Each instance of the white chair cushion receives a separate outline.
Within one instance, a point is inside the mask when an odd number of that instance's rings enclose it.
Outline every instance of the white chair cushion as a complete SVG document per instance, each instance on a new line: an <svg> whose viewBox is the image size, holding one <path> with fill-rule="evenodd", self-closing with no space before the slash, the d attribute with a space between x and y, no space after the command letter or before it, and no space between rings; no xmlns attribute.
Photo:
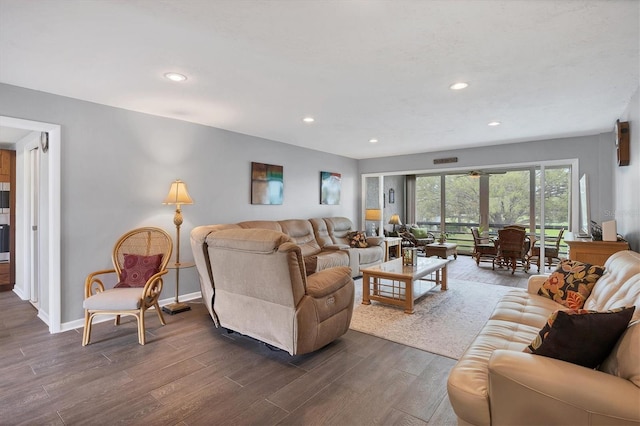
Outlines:
<svg viewBox="0 0 640 426"><path fill-rule="evenodd" d="M142 288L114 288L94 295L84 300L83 305L83 309L94 310L131 310L140 308L143 290Z"/></svg>

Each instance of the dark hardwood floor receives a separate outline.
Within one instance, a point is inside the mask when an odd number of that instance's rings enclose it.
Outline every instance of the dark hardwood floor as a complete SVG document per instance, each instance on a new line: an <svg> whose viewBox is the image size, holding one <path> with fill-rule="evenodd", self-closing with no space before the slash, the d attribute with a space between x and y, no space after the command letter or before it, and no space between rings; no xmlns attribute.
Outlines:
<svg viewBox="0 0 640 426"><path fill-rule="evenodd" d="M342 425L398 424L407 425L455 425L456 418L446 396L446 380L454 360L350 330L345 336L314 354L292 357L281 351L273 351L255 340L214 327L204 305L191 301L192 310L172 316L165 315L167 326L161 326L154 311L147 313L147 344L141 347L137 342L135 319L126 316L118 328L107 322L95 325L90 346L81 347L81 329L52 335L28 302L22 301L12 292L1 292L0 297L0 402L1 424L54 425L102 424L189 425L298 425L319 424ZM449 277L519 287L526 286L527 275L522 272L512 275L505 271L491 271L490 265L478 268L469 257L461 256L450 264Z"/></svg>

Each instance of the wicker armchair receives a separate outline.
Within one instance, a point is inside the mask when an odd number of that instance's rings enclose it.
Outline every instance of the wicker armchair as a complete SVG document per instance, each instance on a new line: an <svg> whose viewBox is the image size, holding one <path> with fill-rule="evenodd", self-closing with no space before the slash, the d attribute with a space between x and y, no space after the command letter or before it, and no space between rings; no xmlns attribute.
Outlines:
<svg viewBox="0 0 640 426"><path fill-rule="evenodd" d="M479 266L479 263L483 261L493 262L498 253L498 250L496 246L490 239L485 237L481 237L479 233L478 228L473 228L471 229L474 241L474 249L472 257L475 259L477 265Z"/></svg>
<svg viewBox="0 0 640 426"><path fill-rule="evenodd" d="M428 233L426 238L418 238L413 235L410 231L399 232L399 235L402 239L402 247L414 247L418 249L418 252L425 254L426 250L425 248L427 244L431 244L436 240L432 233Z"/></svg>
<svg viewBox="0 0 640 426"><path fill-rule="evenodd" d="M545 237L545 243L550 243L545 245L545 256L547 260L547 264L548 268L550 268L554 259L560 261L559 254L559 246L563 236L564 228L562 228L559 233L557 237ZM540 271L540 247L535 243L531 250L530 262L535 257L538 271Z"/></svg>
<svg viewBox="0 0 640 426"><path fill-rule="evenodd" d="M166 268L172 253L173 245L171 238L163 229L147 227L132 230L121 237L114 246L112 257L114 269L96 271L89 274L85 281L85 298L83 304L85 316L82 345L86 346L90 341L92 321L96 315L115 315L115 325L119 325L121 315L129 315L136 317L138 326L138 340L141 345L145 345L145 330L144 313L149 307L154 307L162 325L165 323L158 301L163 285L162 276L168 272ZM104 279L114 273L119 281L115 288L105 290Z"/></svg>

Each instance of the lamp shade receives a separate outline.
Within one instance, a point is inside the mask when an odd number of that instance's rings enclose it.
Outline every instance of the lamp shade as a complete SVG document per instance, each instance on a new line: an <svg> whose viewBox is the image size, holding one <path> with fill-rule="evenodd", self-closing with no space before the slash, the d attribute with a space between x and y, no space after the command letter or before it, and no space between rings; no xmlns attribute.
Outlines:
<svg viewBox="0 0 640 426"><path fill-rule="evenodd" d="M398 225L402 225L402 222L401 222L398 214L393 214L390 219L389 222L389 224Z"/></svg>
<svg viewBox="0 0 640 426"><path fill-rule="evenodd" d="M187 188L186 183L178 179L172 183L168 194L163 203L164 204L178 205L179 206L183 204L193 204L193 201L188 192Z"/></svg>
<svg viewBox="0 0 640 426"><path fill-rule="evenodd" d="M380 221L382 216L381 215L381 210L379 209L366 209L365 212L365 220L372 221Z"/></svg>

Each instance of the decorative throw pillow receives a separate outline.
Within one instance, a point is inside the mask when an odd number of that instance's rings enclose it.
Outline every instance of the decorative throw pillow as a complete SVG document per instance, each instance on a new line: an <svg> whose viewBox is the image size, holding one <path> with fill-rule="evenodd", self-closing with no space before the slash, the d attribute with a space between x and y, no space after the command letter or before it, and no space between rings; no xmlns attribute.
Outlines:
<svg viewBox="0 0 640 426"><path fill-rule="evenodd" d="M411 228L411 233L417 238L427 238L428 236L428 230L424 228Z"/></svg>
<svg viewBox="0 0 640 426"><path fill-rule="evenodd" d="M546 280L538 291L538 294L553 300L558 303L571 309L579 309L583 307L586 299L588 298L596 282L604 273L604 267L572 260L562 260L558 267Z"/></svg>
<svg viewBox="0 0 640 426"><path fill-rule="evenodd" d="M119 283L115 286L116 288L127 287L144 287L149 278L158 272L161 264L163 255L161 254L146 256L131 254L124 254L124 260Z"/></svg>
<svg viewBox="0 0 640 426"><path fill-rule="evenodd" d="M360 231L355 231L347 233L347 238L349 242L350 247L357 248L364 248L369 246L366 240L366 236L364 232Z"/></svg>
<svg viewBox="0 0 640 426"><path fill-rule="evenodd" d="M595 368L603 362L612 350L631 320L635 307L634 306L627 308L619 308L604 312L599 312L581 309L573 310L558 310L549 317L546 324L525 351L540 355L562 360L590 368Z"/></svg>

